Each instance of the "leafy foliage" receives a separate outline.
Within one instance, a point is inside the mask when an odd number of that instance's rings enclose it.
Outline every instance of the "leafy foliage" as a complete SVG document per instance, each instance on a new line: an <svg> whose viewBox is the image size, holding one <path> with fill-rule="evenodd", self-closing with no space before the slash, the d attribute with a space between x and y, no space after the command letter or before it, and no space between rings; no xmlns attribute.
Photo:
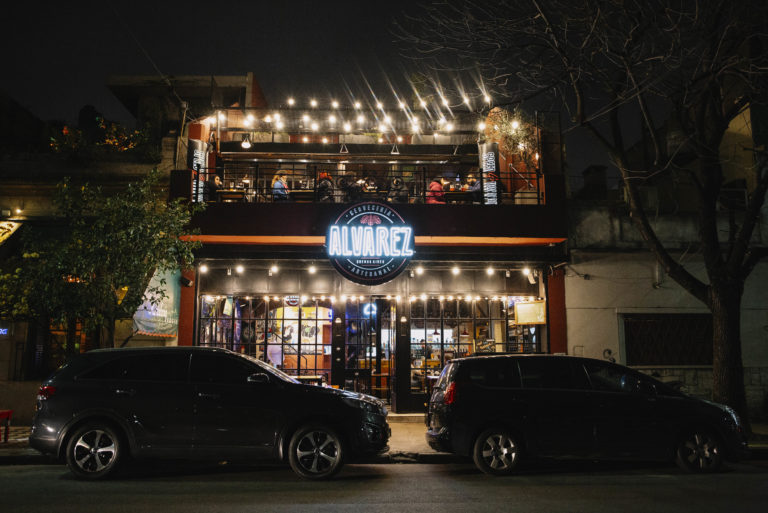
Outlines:
<svg viewBox="0 0 768 513"><path fill-rule="evenodd" d="M166 203L163 191L157 187L159 174L154 169L141 181L112 196L106 196L100 188L73 184L68 178L59 185L54 200L57 217L54 225L28 229L24 233L22 257L0 274L0 316L14 318L41 317L63 326L80 319L86 329L104 328L112 332L115 319L131 317L143 301L145 294L154 305L166 296L161 287L146 288L155 269L163 270L190 266L193 260L193 250L200 244L183 239L194 208L200 208L177 201Z"/></svg>

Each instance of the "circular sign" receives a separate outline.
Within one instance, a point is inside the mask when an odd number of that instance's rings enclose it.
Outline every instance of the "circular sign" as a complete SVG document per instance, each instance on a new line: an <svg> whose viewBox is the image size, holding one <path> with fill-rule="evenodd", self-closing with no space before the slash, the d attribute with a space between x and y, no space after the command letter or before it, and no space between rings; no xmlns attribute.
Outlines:
<svg viewBox="0 0 768 513"><path fill-rule="evenodd" d="M353 282L365 285L377 285L390 281L406 268L414 252L414 237L412 229L397 212L387 205L375 202L367 202L354 205L344 210L329 228L326 237L326 248L332 264L343 276Z"/></svg>

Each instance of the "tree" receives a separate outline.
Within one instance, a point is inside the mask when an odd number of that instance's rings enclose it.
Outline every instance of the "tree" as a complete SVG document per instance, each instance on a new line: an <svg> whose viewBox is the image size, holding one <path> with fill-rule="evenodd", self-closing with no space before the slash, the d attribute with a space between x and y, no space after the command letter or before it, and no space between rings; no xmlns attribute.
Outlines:
<svg viewBox="0 0 768 513"><path fill-rule="evenodd" d="M116 320L131 317L146 298L154 304L166 297L162 286L147 287L155 271L190 266L193 260L193 251L199 244L181 238L186 234L193 207L178 200L168 203L158 185L159 173L154 169L142 180L111 196L106 196L100 188L75 184L68 178L59 184L54 199L55 216L48 226L31 227L24 233L22 258L0 274L0 317L16 319L39 319L46 325L59 325L71 332L78 321L87 329L105 329L107 346L113 345Z"/></svg>
<svg viewBox="0 0 768 513"><path fill-rule="evenodd" d="M545 93L556 99L567 112L573 125L590 131L620 171L628 198L630 215L650 249L670 277L711 310L713 322L713 399L733 406L746 418L740 327L741 300L745 281L766 250L752 245L752 237L768 188L768 168L765 147L745 148L753 154L746 209L731 218L727 240L720 240L717 207L725 177L719 151L729 124L745 110L764 107L768 61L764 48L768 8L764 2L717 0L498 0L488 1L435 3L425 8L417 19L404 22L397 28L402 41L431 64L433 70L478 70L487 85L514 103ZM657 236L640 200L639 185L665 174L684 176L692 183L697 202L699 246L706 268L707 282L697 279L672 255ZM647 165L638 166L629 132L641 127L652 157ZM673 129L683 136L674 144L669 136ZM418 31L407 28L417 21Z"/></svg>

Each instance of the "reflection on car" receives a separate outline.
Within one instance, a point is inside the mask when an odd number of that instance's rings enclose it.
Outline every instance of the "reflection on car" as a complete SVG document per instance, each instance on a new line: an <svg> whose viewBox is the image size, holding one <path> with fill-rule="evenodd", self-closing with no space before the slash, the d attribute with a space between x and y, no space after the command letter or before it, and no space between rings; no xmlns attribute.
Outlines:
<svg viewBox="0 0 768 513"><path fill-rule="evenodd" d="M337 474L344 462L386 451L390 433L385 405L375 397L334 389L302 384L281 371L251 357L221 349L198 347L169 347L161 348L96 350L78 356L64 365L42 384L37 397L37 409L30 438L30 447L64 459L77 478L98 479L111 475L128 456L139 458L155 457L230 460L269 458L286 461L299 476L309 479L323 479Z"/></svg>
<svg viewBox="0 0 768 513"><path fill-rule="evenodd" d="M452 360L442 371L429 402L427 441L433 449L472 457L477 467L487 474L502 475L513 472L525 457L532 456L659 460L675 460L682 469L694 472L713 472L719 468L724 460L738 460L746 454L747 446L739 416L729 407L691 397L635 370L605 361L566 356L542 355L497 355L471 357Z"/></svg>

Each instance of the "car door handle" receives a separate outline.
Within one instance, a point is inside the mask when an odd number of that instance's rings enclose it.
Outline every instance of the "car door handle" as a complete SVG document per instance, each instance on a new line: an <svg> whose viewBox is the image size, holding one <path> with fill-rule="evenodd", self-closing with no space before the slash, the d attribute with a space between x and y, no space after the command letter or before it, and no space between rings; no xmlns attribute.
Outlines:
<svg viewBox="0 0 768 513"><path fill-rule="evenodd" d="M134 396L136 392L134 389L114 389L114 391L113 391L115 395L124 396Z"/></svg>
<svg viewBox="0 0 768 513"><path fill-rule="evenodd" d="M209 393L204 393L200 392L202 393L198 393L198 397L206 399L219 399L221 395L217 394Z"/></svg>

